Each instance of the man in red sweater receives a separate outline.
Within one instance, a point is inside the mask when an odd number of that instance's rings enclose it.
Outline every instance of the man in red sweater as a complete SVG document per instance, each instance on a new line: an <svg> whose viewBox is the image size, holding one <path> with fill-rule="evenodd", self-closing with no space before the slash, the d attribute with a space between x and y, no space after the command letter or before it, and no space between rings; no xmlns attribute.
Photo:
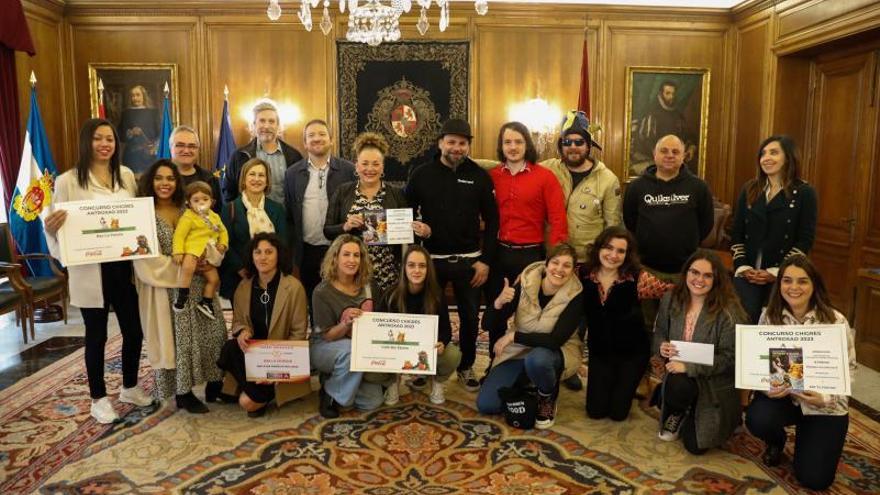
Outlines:
<svg viewBox="0 0 880 495"><path fill-rule="evenodd" d="M549 223L549 243L553 246L568 239L566 212L561 186L552 172L536 163L538 158L529 130L520 122L508 122L501 127L498 138L497 153L500 164L489 172L495 187L495 197L499 213L498 245L495 259L490 271L490 282L486 295L489 306L503 288L505 277L511 286L524 268L533 262L543 260L545 255L545 227ZM493 357L494 343L506 332L506 325L495 325L499 328L486 328L490 337L490 357Z"/></svg>

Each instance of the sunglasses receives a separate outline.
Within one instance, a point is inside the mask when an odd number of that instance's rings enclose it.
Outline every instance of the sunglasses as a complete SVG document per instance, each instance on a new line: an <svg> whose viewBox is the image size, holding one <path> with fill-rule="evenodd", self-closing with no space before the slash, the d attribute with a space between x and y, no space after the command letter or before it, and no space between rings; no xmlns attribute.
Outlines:
<svg viewBox="0 0 880 495"><path fill-rule="evenodd" d="M586 144L586 140L582 138L576 139L571 139L566 138L562 139L562 145L565 146L582 146Z"/></svg>

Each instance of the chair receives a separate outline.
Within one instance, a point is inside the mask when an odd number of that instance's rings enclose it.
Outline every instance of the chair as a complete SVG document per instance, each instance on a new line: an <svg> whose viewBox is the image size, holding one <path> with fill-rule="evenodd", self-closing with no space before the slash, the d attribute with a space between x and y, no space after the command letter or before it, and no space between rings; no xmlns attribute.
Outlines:
<svg viewBox="0 0 880 495"><path fill-rule="evenodd" d="M27 328L27 305L30 298L30 289L24 281L21 272L21 265L10 263L0 262L0 274L7 279L0 286L0 315L15 311L16 317L16 324L21 326L24 343L28 343Z"/></svg>
<svg viewBox="0 0 880 495"><path fill-rule="evenodd" d="M34 309L39 305L46 306L51 302L56 301L61 302L63 319L67 323L68 282L67 275L50 255L42 253L32 253L16 254L14 248L11 232L8 223L0 223L0 262L21 266L28 260L43 260L47 261L53 273L49 276L22 276L21 279L28 290L26 302L24 308L24 316L29 319L31 339L35 339ZM12 286L13 278L0 284L0 294L4 291L7 286Z"/></svg>

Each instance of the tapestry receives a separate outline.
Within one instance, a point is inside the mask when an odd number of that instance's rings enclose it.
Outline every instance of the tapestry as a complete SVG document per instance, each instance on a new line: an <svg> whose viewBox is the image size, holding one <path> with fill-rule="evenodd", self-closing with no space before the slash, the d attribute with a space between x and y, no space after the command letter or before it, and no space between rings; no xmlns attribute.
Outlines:
<svg viewBox="0 0 880 495"><path fill-rule="evenodd" d="M468 118L469 59L469 42L407 42L389 43L374 47L359 43L337 41L338 98L340 117L339 143L342 156L355 162L352 146L358 134L367 131L379 133L388 141L390 148L385 160L385 180L395 183L405 183L411 167L429 160L436 149L436 142L442 123L449 118Z"/></svg>

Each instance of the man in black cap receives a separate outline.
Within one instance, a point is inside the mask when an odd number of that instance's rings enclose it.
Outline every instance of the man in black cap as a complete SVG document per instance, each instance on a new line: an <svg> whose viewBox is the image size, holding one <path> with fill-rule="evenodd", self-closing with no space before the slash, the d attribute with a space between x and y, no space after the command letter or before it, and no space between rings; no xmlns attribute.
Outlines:
<svg viewBox="0 0 880 495"><path fill-rule="evenodd" d="M498 226L498 212L494 196L494 186L489 174L467 156L472 136L470 124L460 119L450 119L443 124L438 141L439 153L430 161L414 169L405 191L409 205L431 229L431 235L423 242L433 259L441 289L452 283L460 320L459 344L462 356L458 369L458 380L465 389L473 391L479 390L479 383L473 373L478 325L480 287L486 282L496 249ZM480 226L481 218L486 227L481 231Z"/></svg>

